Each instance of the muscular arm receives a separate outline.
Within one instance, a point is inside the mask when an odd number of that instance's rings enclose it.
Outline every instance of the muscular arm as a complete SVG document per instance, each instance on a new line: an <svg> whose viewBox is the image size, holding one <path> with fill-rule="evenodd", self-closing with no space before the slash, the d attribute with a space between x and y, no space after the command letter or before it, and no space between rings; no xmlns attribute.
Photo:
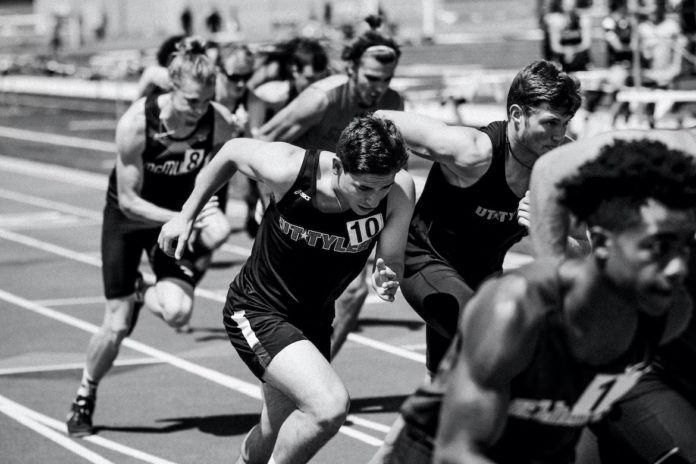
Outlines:
<svg viewBox="0 0 696 464"><path fill-rule="evenodd" d="M510 384L513 378L527 366L534 350L536 339L535 321L520 310L525 291L526 284L519 276L508 276L498 280L486 283L467 307L461 322L455 345L459 350L449 375L441 409L433 462L437 464L485 464L492 463L485 456L486 450L496 443L504 431L510 399Z"/></svg>
<svg viewBox="0 0 696 464"><path fill-rule="evenodd" d="M293 142L322 119L328 104L327 96L320 90L311 87L306 89L289 104L281 110L272 118L259 129L257 136L260 140L273 141Z"/></svg>
<svg viewBox="0 0 696 464"><path fill-rule="evenodd" d="M192 192L184 204L180 213L162 227L158 241L162 249L173 254L178 260L182 256L186 242L190 235L194 220L208 199L238 171L250 178L266 184L279 199L289 188L299 172L305 151L284 143L272 143L246 138L235 138L226 143L213 159L198 175ZM170 244L177 241L178 245L173 249Z"/></svg>
<svg viewBox="0 0 696 464"><path fill-rule="evenodd" d="M376 248L376 258L382 258L387 266L396 273L395 281L400 281L403 276L404 264L404 253L410 221L413 212L415 200L415 186L412 178L407 172L401 171L396 175L395 183L389 194L387 215L385 227L380 235Z"/></svg>
<svg viewBox="0 0 696 464"><path fill-rule="evenodd" d="M582 255L589 252L589 242L583 228L570 230L570 217L568 212L558 201L560 193L556 187L557 183L564 178L575 173L582 164L598 156L601 148L615 140L620 139L628 140L645 139L661 141L671 148L683 150L696 156L696 132L685 130L652 130L648 131L636 130L624 130L604 133L593 137L579 140L559 147L544 155L535 163L530 182L530 235L536 256Z"/></svg>
<svg viewBox="0 0 696 464"><path fill-rule="evenodd" d="M117 151L116 166L117 190L120 209L130 219L138 220L149 226L158 226L169 220L175 215L174 211L160 207L142 198L141 194L143 186L144 168L142 157L146 141L146 128L144 104L145 99L141 99L132 104L119 121L116 131L116 147Z"/></svg>
<svg viewBox="0 0 696 464"><path fill-rule="evenodd" d="M432 118L414 113L397 111L379 110L375 114L393 121L399 129L410 148L419 156L442 164L455 174L465 179L472 177L477 179L489 166L492 154L492 145L489 137L484 133L473 128L458 126L451 126Z"/></svg>

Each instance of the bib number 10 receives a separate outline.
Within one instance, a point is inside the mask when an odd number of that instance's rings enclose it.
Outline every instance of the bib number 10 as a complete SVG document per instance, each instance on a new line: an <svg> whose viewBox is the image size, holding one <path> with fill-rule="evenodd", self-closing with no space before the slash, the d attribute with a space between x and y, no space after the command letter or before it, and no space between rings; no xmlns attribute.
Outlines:
<svg viewBox="0 0 696 464"><path fill-rule="evenodd" d="M378 235L384 227L383 217L380 213L379 214L346 223L349 239L351 245L358 245Z"/></svg>

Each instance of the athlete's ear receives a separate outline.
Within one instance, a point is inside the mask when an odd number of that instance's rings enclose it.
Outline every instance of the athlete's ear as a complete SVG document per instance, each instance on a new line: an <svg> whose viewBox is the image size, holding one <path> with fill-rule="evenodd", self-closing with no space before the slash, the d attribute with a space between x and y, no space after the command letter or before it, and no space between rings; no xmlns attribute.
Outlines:
<svg viewBox="0 0 696 464"><path fill-rule="evenodd" d="M608 257L609 251L608 246L611 242L612 239L609 232L605 229L599 226L593 226L589 228L589 236L592 249L592 253L600 263L604 263Z"/></svg>
<svg viewBox="0 0 696 464"><path fill-rule="evenodd" d="M521 124L521 119L525 114L524 110L521 106L517 104L512 104L509 109L509 120L517 125Z"/></svg>

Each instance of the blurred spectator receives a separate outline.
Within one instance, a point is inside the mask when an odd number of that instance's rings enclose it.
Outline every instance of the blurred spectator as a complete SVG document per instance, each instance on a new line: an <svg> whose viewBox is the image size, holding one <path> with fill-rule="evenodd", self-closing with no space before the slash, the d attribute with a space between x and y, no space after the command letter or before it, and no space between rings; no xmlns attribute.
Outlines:
<svg viewBox="0 0 696 464"><path fill-rule="evenodd" d="M549 46L552 54L551 59L560 63L566 72L586 70L590 62L590 49L592 37L590 16L577 8L574 0L552 0L549 7L549 12L544 16L549 36Z"/></svg>
<svg viewBox="0 0 696 464"><path fill-rule="evenodd" d="M683 53L686 45L686 38L682 33L680 25L676 19L666 14L667 7L666 0L660 0L645 21L640 22L638 28L639 44L641 56L645 63L645 68L643 72L644 85L666 88L671 86L676 78L681 74Z"/></svg>
<svg viewBox="0 0 696 464"><path fill-rule="evenodd" d="M193 32L193 20L192 13L190 7L186 6L182 12L180 16L180 20L184 36L190 36Z"/></svg>
<svg viewBox="0 0 696 464"><path fill-rule="evenodd" d="M632 36L633 30L632 23L627 4L627 0L613 0L610 5L610 13L602 21L602 27L604 31L604 38L607 46L608 62L609 66L616 65L621 65L626 67L633 61Z"/></svg>
<svg viewBox="0 0 696 464"><path fill-rule="evenodd" d="M220 32L222 28L222 18L219 11L216 7L213 7L209 14L205 17L205 24L207 29L210 34L216 34Z"/></svg>

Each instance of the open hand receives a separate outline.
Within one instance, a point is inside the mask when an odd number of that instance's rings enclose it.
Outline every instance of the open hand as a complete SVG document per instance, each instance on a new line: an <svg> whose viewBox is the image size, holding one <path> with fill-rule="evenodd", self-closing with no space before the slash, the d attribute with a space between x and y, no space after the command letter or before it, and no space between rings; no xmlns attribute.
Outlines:
<svg viewBox="0 0 696 464"><path fill-rule="evenodd" d="M372 278L374 288L381 299L386 301L393 302L395 298L395 294L399 286L399 282L395 280L396 278L396 273L386 265L382 258L377 258Z"/></svg>

